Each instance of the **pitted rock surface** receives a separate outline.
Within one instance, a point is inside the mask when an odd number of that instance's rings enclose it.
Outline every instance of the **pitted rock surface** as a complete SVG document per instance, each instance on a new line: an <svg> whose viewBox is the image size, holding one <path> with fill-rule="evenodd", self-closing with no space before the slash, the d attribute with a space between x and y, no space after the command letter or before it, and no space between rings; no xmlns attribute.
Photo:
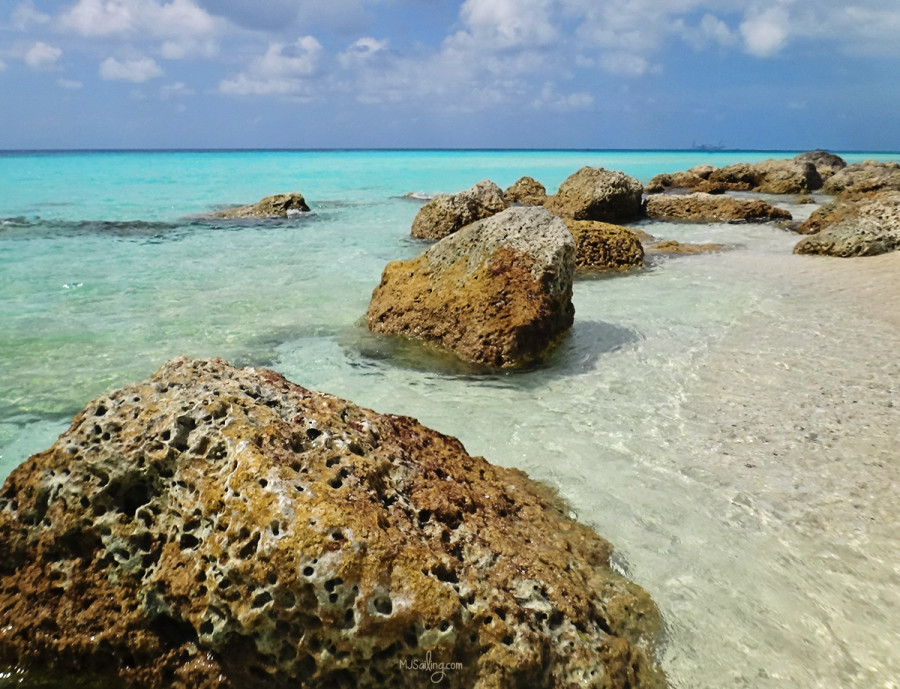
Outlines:
<svg viewBox="0 0 900 689"><path fill-rule="evenodd" d="M684 195L674 194L655 194L648 197L646 208L647 216L654 219L695 222L755 222L773 220L791 220L791 214L760 199L741 199L728 196L698 193Z"/></svg>
<svg viewBox="0 0 900 689"><path fill-rule="evenodd" d="M869 256L900 250L900 191L879 191L853 196L840 196L831 203L815 211L805 223L798 228L798 232L810 234L795 245L794 254L820 254L840 257Z"/></svg>
<svg viewBox="0 0 900 689"><path fill-rule="evenodd" d="M455 194L441 194L428 201L419 211L413 221L411 229L411 236L423 239L441 239L472 223L495 214L507 208L501 189L491 181L486 179L479 182L469 189Z"/></svg>
<svg viewBox="0 0 900 689"><path fill-rule="evenodd" d="M257 203L223 210L211 214L211 217L234 219L254 218L287 217L291 214L309 212L310 209L302 195L298 193L288 193L265 197Z"/></svg>
<svg viewBox="0 0 900 689"><path fill-rule="evenodd" d="M830 194L855 194L886 190L900 190L900 165L895 161L887 161L867 160L860 163L848 165L827 179L823 187L823 192Z"/></svg>
<svg viewBox="0 0 900 689"><path fill-rule="evenodd" d="M528 175L520 178L512 185L504 191L504 199L508 204L519 203L525 205L543 205L547 198L546 190L543 184Z"/></svg>
<svg viewBox="0 0 900 689"><path fill-rule="evenodd" d="M640 215L642 199L643 187L638 180L621 172L592 167L583 167L563 181L555 195L548 198L544 205L549 210L560 217L578 220L591 220L615 223L628 221Z"/></svg>
<svg viewBox="0 0 900 689"><path fill-rule="evenodd" d="M594 221L567 220L566 224L575 239L575 271L586 271L629 268L643 265L644 251L639 236L628 227Z"/></svg>
<svg viewBox="0 0 900 689"><path fill-rule="evenodd" d="M367 310L367 325L372 332L399 335L438 344L467 360L493 368L516 368L535 363L571 327L575 314L571 301L575 243L564 222L540 207L514 207L470 225L432 246L417 259L388 263Z"/></svg>
<svg viewBox="0 0 900 689"><path fill-rule="evenodd" d="M107 686L233 688L427 687L428 676L401 668L401 662L454 663L440 685L454 688L579 687L663 687L666 683L651 654L660 619L646 592L609 570L610 545L589 529L566 518L552 495L518 471L497 467L467 454L459 441L426 428L413 419L375 413L338 398L300 388L270 370L233 368L223 361L180 358L167 363L147 381L115 391L88 404L51 448L28 459L6 479L0 498L0 664L52 669L64 687L67 677L106 677Z"/></svg>

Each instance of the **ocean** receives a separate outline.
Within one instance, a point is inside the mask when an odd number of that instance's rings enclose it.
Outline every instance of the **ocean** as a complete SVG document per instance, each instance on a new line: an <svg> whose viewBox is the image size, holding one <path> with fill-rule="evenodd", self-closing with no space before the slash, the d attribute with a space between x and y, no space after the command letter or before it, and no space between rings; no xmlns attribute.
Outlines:
<svg viewBox="0 0 900 689"><path fill-rule="evenodd" d="M0 152L0 480L29 455L48 447L86 401L146 375L179 353L274 369L301 385L338 395L380 412L406 414L461 440L469 451L500 465L519 467L558 490L579 518L615 544L615 566L650 592L666 618L660 658L674 688L897 689L900 675L900 473L897 449L900 445L900 265L895 256L851 260L792 255L798 236L771 224L691 224L642 221L639 228L663 239L724 243L728 250L712 254L652 258L645 269L576 280L574 329L542 367L519 373L488 374L368 335L361 320L386 262L415 256L427 246L408 235L421 201L407 196L459 191L487 177L504 188L523 175L534 176L551 191L584 164L621 170L646 182L654 175L702 163L723 164L790 157L798 152L690 151L178 151L170 152ZM198 217L214 209L288 191L303 192L313 212L280 221L225 222ZM870 158L900 161L900 153L845 153L848 163ZM773 198L801 220L817 206Z"/></svg>

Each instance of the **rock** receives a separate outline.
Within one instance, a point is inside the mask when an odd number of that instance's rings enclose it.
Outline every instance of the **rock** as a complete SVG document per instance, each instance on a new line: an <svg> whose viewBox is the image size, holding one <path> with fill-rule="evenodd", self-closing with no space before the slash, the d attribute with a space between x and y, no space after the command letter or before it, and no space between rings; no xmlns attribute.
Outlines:
<svg viewBox="0 0 900 689"><path fill-rule="evenodd" d="M336 397L303 389L268 369L235 369L223 361L180 358L167 363L148 380L91 401L50 449L32 456L9 475L0 496L0 663L49 671L55 680L45 686L74 686L73 679L98 678L98 686L220 689L427 686L439 671L444 687L558 687L583 686L663 689L666 680L653 659L653 643L661 622L647 593L610 570L611 546L588 528L568 519L554 496L519 471L493 466L482 458L469 456L459 441L426 428L412 418L378 414ZM411 668L428 662L446 664L423 672Z"/></svg>
<svg viewBox="0 0 900 689"><path fill-rule="evenodd" d="M847 164L841 157L823 150L816 150L802 153L794 157L793 160L802 163L811 163L816 167L817 171L822 179L826 179L845 167Z"/></svg>
<svg viewBox="0 0 900 689"><path fill-rule="evenodd" d="M868 160L861 163L848 165L825 181L822 191L828 194L851 193L862 193L883 190L900 190L900 164L893 161L887 162Z"/></svg>
<svg viewBox="0 0 900 689"><path fill-rule="evenodd" d="M568 219L565 223L575 240L575 271L606 269L618 269L643 265L644 251L639 236L629 228L602 222Z"/></svg>
<svg viewBox="0 0 900 689"><path fill-rule="evenodd" d="M691 168L685 171L660 174L651 179L650 183L645 190L648 194L659 193L670 189L689 188L694 188L706 181L709 177L717 168L710 164L703 164Z"/></svg>
<svg viewBox="0 0 900 689"><path fill-rule="evenodd" d="M816 190L822 187L822 179L813 163L794 160L766 160L754 165L753 168L758 180L753 190L760 193L775 194L801 194Z"/></svg>
<svg viewBox="0 0 900 689"><path fill-rule="evenodd" d="M816 202L814 198L807 194L803 194L794 198L793 203L800 205L814 204Z"/></svg>
<svg viewBox="0 0 900 689"><path fill-rule="evenodd" d="M543 184L528 176L523 176L512 185L506 189L503 195L505 200L508 204L517 203L528 205L543 205L547 197L546 190Z"/></svg>
<svg viewBox="0 0 900 689"><path fill-rule="evenodd" d="M476 221L493 215L505 209L507 205L503 198L503 193L498 186L489 180L482 180L469 189L452 195L444 194L437 195L423 206L414 219L411 230L411 236L424 239L441 239Z"/></svg>
<svg viewBox="0 0 900 689"><path fill-rule="evenodd" d="M212 213L211 217L235 219L250 218L287 217L295 213L307 212L311 210L300 193L288 193L275 195L266 197L254 204L236 207Z"/></svg>
<svg viewBox="0 0 900 689"><path fill-rule="evenodd" d="M759 199L739 199L727 196L717 196L701 193L684 195L668 194L651 195L648 199L646 210L648 216L655 219L676 220L695 222L754 222L783 219L791 219L790 213Z"/></svg>
<svg viewBox="0 0 900 689"><path fill-rule="evenodd" d="M555 196L548 197L545 207L556 215L577 220L593 220L607 222L623 222L634 218L641 214L641 200L643 188L638 180L618 171L610 171L602 168L584 167L563 181Z"/></svg>
<svg viewBox="0 0 900 689"><path fill-rule="evenodd" d="M900 249L900 191L883 191L866 194L852 199L839 199L834 203L817 210L797 231L804 233L815 232L798 243L793 250L798 254L818 254L841 257L870 256Z"/></svg>
<svg viewBox="0 0 900 689"><path fill-rule="evenodd" d="M442 345L467 360L495 368L516 368L534 363L572 325L575 310L571 303L575 246L564 222L540 207L514 207L471 225L435 244L417 259L388 263L367 311L367 323L371 332L396 334Z"/></svg>
<svg viewBox="0 0 900 689"><path fill-rule="evenodd" d="M682 243L675 240L661 240L644 246L646 254L687 254L710 253L720 251L726 248L726 246L718 243L704 243L702 244Z"/></svg>

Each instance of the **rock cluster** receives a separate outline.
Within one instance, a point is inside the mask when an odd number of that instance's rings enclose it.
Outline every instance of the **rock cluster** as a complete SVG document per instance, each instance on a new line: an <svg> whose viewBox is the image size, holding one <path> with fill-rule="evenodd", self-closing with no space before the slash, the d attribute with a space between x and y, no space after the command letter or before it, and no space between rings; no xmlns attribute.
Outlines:
<svg viewBox="0 0 900 689"><path fill-rule="evenodd" d="M468 455L459 441L426 428L411 418L377 414L341 399L301 388L272 371L234 368L222 361L180 358L166 364L148 380L91 401L50 449L30 457L7 478L0 500L0 664L47 669L59 686L94 676L111 687L224 689L258 686L313 689L429 686L439 672L440 685L453 688L665 687L665 679L653 659L653 642L661 623L656 609L644 591L610 570L610 545L589 529L568 519L549 493L520 473Z"/></svg>
<svg viewBox="0 0 900 689"><path fill-rule="evenodd" d="M884 190L900 190L900 164L893 161L887 162L868 160L861 163L849 165L837 172L826 181L823 187L823 192L834 195L843 193L852 194L863 193Z"/></svg>
<svg viewBox="0 0 900 689"><path fill-rule="evenodd" d="M455 194L439 194L429 201L419 210L412 223L411 236L423 239L441 239L476 221L493 215L505 209L508 205L500 188L489 180L482 180L469 189Z"/></svg>
<svg viewBox="0 0 900 689"><path fill-rule="evenodd" d="M572 324L575 310L571 303L574 262L574 240L562 221L540 207L515 207L467 226L437 243L415 260L388 263L367 310L367 324L371 332L400 335L441 345L467 360L495 368L517 368L534 363Z"/></svg>
<svg viewBox="0 0 900 689"><path fill-rule="evenodd" d="M525 205L543 205L547 198L546 190L543 184L531 177L527 176L523 176L503 192L504 200L509 204L517 203Z"/></svg>
<svg viewBox="0 0 900 689"><path fill-rule="evenodd" d="M638 235L628 228L603 222L580 220L566 220L566 225L575 240L575 271L585 271L627 268L643 265L644 251Z"/></svg>
<svg viewBox="0 0 900 689"><path fill-rule="evenodd" d="M646 207L647 216L654 219L674 220L693 222L754 222L774 220L791 220L791 214L760 199L741 199L730 196L723 196L703 193L682 194L655 194L648 197Z"/></svg>
<svg viewBox="0 0 900 689"><path fill-rule="evenodd" d="M876 255L900 249L900 191L880 191L855 196L841 197L814 212L811 216L798 230L802 233L810 234L795 245L794 252L800 254L817 254L844 257Z"/></svg>
<svg viewBox="0 0 900 689"><path fill-rule="evenodd" d="M590 220L614 223L626 222L641 215L643 186L638 180L621 172L592 167L583 167L563 181L555 195L548 198L544 205L549 210L560 217L578 220Z"/></svg>
<svg viewBox="0 0 900 689"><path fill-rule="evenodd" d="M298 193L288 193L265 197L257 203L228 209L212 213L210 217L234 219L253 218L286 217L295 213L309 212L310 209L302 195Z"/></svg>

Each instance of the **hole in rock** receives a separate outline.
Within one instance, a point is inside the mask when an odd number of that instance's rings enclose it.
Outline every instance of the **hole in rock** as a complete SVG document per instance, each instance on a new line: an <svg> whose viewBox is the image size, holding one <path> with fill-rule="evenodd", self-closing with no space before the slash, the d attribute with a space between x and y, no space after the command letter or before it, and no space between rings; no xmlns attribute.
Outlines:
<svg viewBox="0 0 900 689"><path fill-rule="evenodd" d="M306 435L309 440L314 440L322 435L322 431L316 428L308 428L306 431Z"/></svg>
<svg viewBox="0 0 900 689"><path fill-rule="evenodd" d="M392 602L390 598L384 597L380 597L375 599L374 604L374 608L378 613L386 616L391 614L392 610Z"/></svg>
<svg viewBox="0 0 900 689"><path fill-rule="evenodd" d="M260 608L264 606L273 600L272 595L267 591L259 594L254 598L252 604L251 608Z"/></svg>

